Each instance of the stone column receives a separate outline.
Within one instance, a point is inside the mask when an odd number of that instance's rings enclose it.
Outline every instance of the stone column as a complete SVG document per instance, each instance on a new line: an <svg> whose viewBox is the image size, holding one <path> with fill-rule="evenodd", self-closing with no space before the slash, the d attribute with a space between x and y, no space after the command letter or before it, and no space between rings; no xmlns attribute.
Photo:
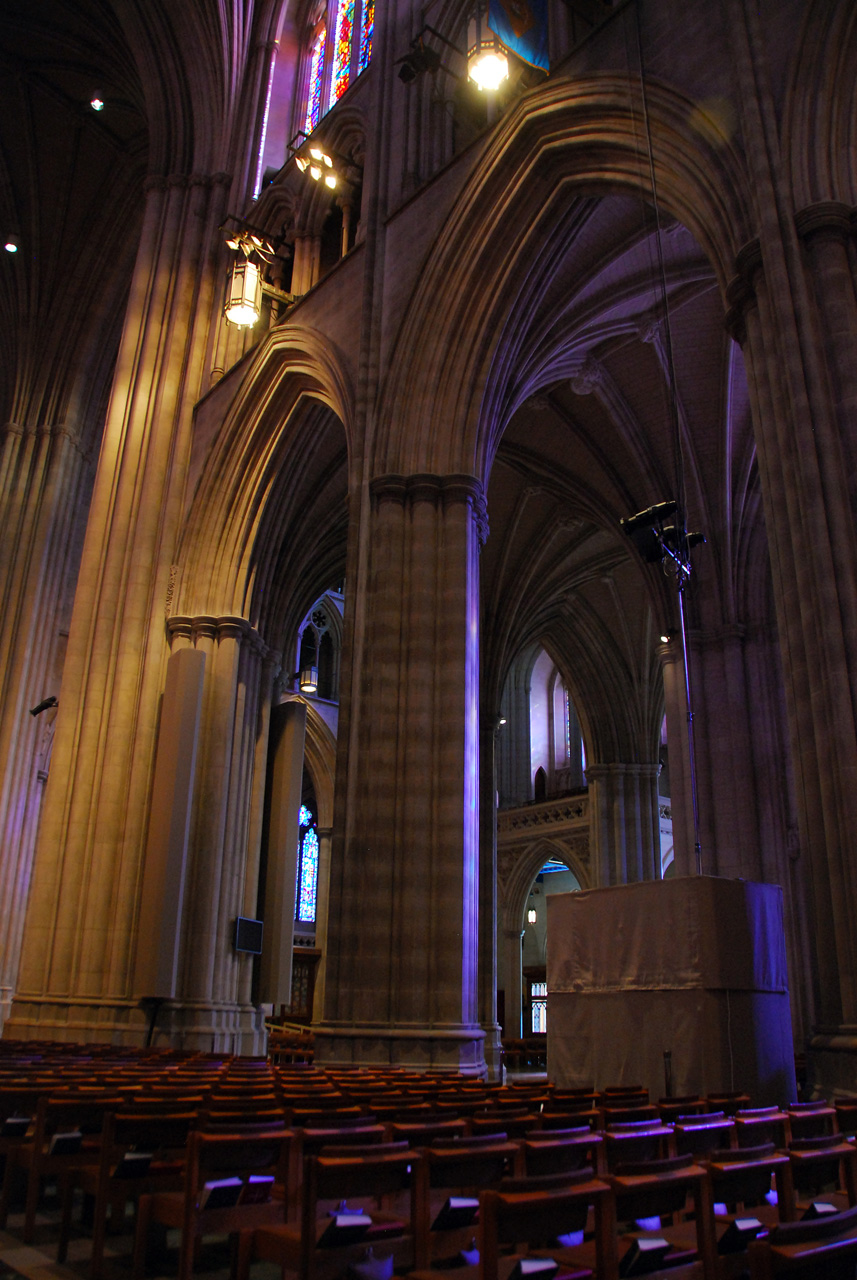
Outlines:
<svg viewBox="0 0 857 1280"><path fill-rule="evenodd" d="M324 1021L317 1026L317 1056L323 1061L398 1062L484 1073L478 990L479 822L479 544L484 522L484 499L478 482L470 476L383 476L372 483L366 533L371 552L367 581L356 583L355 611L363 622L357 703L351 709L350 751L341 754L336 794L350 798L343 820L342 846L334 845L328 928L328 964Z"/></svg>
<svg viewBox="0 0 857 1280"><path fill-rule="evenodd" d="M0 544L0 595L5 603L0 615L0 793L0 899L5 907L4 926L0 933L0 1029L9 1011L15 988L39 816L53 740L56 711L50 710L31 718L28 710L48 695L59 696L68 608L67 581L76 574L80 543L74 532L77 515L87 496L91 470L75 432L64 425L37 428L9 422L0 431L0 526L5 532Z"/></svg>
<svg viewBox="0 0 857 1280"><path fill-rule="evenodd" d="M137 899L153 766L159 702L168 652L163 623L191 443L192 410L202 385L212 319L227 178L183 175L148 181L143 226L95 482L70 629L51 770L39 834L16 1000L7 1035L72 1039L139 1039L144 1024L130 989L137 938Z"/></svg>
<svg viewBox="0 0 857 1280"><path fill-rule="evenodd" d="M296 885L307 704L296 699L281 704L272 712L271 751L272 759L264 901L265 936L260 966L260 1000L275 1006L291 1003L292 969L296 899Z"/></svg>
<svg viewBox="0 0 857 1280"><path fill-rule="evenodd" d="M262 1018L251 1001L252 957L233 948L233 928L237 915L256 915L263 793L264 763L267 745L273 658L245 619L229 616L170 617L168 625L174 648L189 644L206 655L202 719L183 918L179 978L176 997L159 1017L159 1032L183 1047L257 1054L265 1044Z"/></svg>
<svg viewBox="0 0 857 1280"><path fill-rule="evenodd" d="M484 1050L489 1079L496 1080L501 1078L502 1054L499 1024L497 1020L497 788L495 752L499 728L497 715L483 713L480 736L480 861L479 884L479 984L480 1022L485 1033Z"/></svg>
<svg viewBox="0 0 857 1280"><path fill-rule="evenodd" d="M670 802L672 812L675 872L676 877L697 874L689 750L688 717L684 664L679 637L675 636L666 643L659 645L657 650L662 667L669 753ZM704 860L702 869L707 869Z"/></svg>
<svg viewBox="0 0 857 1280"><path fill-rule="evenodd" d="M316 832L319 841L315 945L321 953L315 984L313 1018L321 1017L324 1005L327 965L329 896L330 890L332 828L317 828Z"/></svg>
<svg viewBox="0 0 857 1280"><path fill-rule="evenodd" d="M657 786L657 765L611 763L588 765L586 772L589 793L592 864L598 887L658 878L660 874L659 824Z"/></svg>
<svg viewBox="0 0 857 1280"><path fill-rule="evenodd" d="M522 965L522 943L525 932L520 927L504 929L504 935L507 946L507 976L505 1004L506 1038L511 1039L520 1039L522 1035L522 1000L523 988Z"/></svg>

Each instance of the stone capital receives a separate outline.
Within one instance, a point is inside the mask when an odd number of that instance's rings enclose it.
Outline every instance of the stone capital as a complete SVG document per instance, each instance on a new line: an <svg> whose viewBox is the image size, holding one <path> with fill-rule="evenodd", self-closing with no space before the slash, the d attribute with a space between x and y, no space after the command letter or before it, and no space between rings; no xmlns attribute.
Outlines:
<svg viewBox="0 0 857 1280"><path fill-rule="evenodd" d="M471 507L480 542L483 546L488 536L487 506L483 486L476 476L465 474L438 475L431 473L417 473L408 476L390 475L375 477L370 483L370 495L374 509L384 502L394 502L400 505L411 507L418 502L426 502L445 509L456 503L465 503Z"/></svg>
<svg viewBox="0 0 857 1280"><path fill-rule="evenodd" d="M843 244L847 242L856 230L852 210L849 206L837 201L822 201L806 207L795 215L795 223L799 236L805 241L820 237L831 239Z"/></svg>

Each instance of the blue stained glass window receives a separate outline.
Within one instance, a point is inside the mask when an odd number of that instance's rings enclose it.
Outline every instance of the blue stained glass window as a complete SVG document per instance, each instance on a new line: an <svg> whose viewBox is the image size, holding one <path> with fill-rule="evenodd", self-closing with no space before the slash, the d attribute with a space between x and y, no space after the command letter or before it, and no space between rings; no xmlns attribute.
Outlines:
<svg viewBox="0 0 857 1280"><path fill-rule="evenodd" d="M304 125L304 132L308 134L312 133L318 123L321 104L321 93L324 65L324 59L326 39L326 29L323 24L318 31L312 48L306 118Z"/></svg>
<svg viewBox="0 0 857 1280"><path fill-rule="evenodd" d="M358 67L358 74L363 72L368 65L371 57L374 22L374 0L364 0L361 27L361 32Z"/></svg>
<svg viewBox="0 0 857 1280"><path fill-rule="evenodd" d="M316 918L317 883L319 843L312 813L302 804L299 816L302 835L297 878L297 904L296 919L301 922L312 923Z"/></svg>

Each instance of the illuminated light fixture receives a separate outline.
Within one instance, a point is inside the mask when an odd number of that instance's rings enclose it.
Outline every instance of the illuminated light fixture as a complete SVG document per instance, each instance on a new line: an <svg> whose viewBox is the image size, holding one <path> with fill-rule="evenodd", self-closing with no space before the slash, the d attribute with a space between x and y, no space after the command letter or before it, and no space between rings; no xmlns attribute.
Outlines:
<svg viewBox="0 0 857 1280"><path fill-rule="evenodd" d="M248 259L238 260L233 266L230 279L229 294L224 313L227 322L238 328L252 327L258 321L261 307L261 274L258 265Z"/></svg>
<svg viewBox="0 0 857 1280"><path fill-rule="evenodd" d="M104 108L105 104L104 100L97 94L92 97L90 101L90 105L93 110L100 113Z"/></svg>
<svg viewBox="0 0 857 1280"><path fill-rule="evenodd" d="M275 255L273 246L259 234L247 229L245 223L245 228L228 236L226 243L238 256L232 268L224 314L227 322L238 328L252 327L258 321L261 311L261 296L265 287L272 291L271 286L263 286L260 263L254 258L260 258L263 263L270 263Z"/></svg>
<svg viewBox="0 0 857 1280"><path fill-rule="evenodd" d="M529 924L535 924L537 921L537 913L536 909L532 907L528 909L527 916L527 920Z"/></svg>
<svg viewBox="0 0 857 1280"><path fill-rule="evenodd" d="M308 694L316 694L318 686L318 670L316 666L310 666L299 672L299 686L301 693Z"/></svg>
<svg viewBox="0 0 857 1280"><path fill-rule="evenodd" d="M509 75L507 50L492 30L488 27L486 10L480 6L472 15L468 24L467 69L468 77L473 80L482 91L495 92Z"/></svg>
<svg viewBox="0 0 857 1280"><path fill-rule="evenodd" d="M19 238L15 235L11 235L6 238L4 247L7 252L11 254L17 253L19 248Z"/></svg>
<svg viewBox="0 0 857 1280"><path fill-rule="evenodd" d="M325 175L324 181L326 186L331 189L335 189L337 185L337 176L333 173Z"/></svg>
<svg viewBox="0 0 857 1280"><path fill-rule="evenodd" d="M670 641L671 637L668 631L660 634L660 642L667 645Z"/></svg>

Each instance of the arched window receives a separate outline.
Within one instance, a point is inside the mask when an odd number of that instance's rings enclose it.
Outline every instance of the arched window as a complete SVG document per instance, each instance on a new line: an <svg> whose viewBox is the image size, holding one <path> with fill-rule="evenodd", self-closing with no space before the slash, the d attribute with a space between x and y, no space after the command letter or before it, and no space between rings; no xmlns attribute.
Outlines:
<svg viewBox="0 0 857 1280"><path fill-rule="evenodd" d="M301 805L299 813L300 829L300 840L297 876L296 909L295 917L298 922L314 923L316 918L319 843L314 816L305 805Z"/></svg>
<svg viewBox="0 0 857 1280"><path fill-rule="evenodd" d="M374 26L374 0L329 0L313 27L308 49L307 93L303 129L306 134L312 133L322 116L338 101L350 84L368 67L371 57Z"/></svg>
<svg viewBox="0 0 857 1280"><path fill-rule="evenodd" d="M326 27L323 19L315 29L311 46L307 103L304 124L304 132L309 135L317 126L321 113L322 89L325 65Z"/></svg>

